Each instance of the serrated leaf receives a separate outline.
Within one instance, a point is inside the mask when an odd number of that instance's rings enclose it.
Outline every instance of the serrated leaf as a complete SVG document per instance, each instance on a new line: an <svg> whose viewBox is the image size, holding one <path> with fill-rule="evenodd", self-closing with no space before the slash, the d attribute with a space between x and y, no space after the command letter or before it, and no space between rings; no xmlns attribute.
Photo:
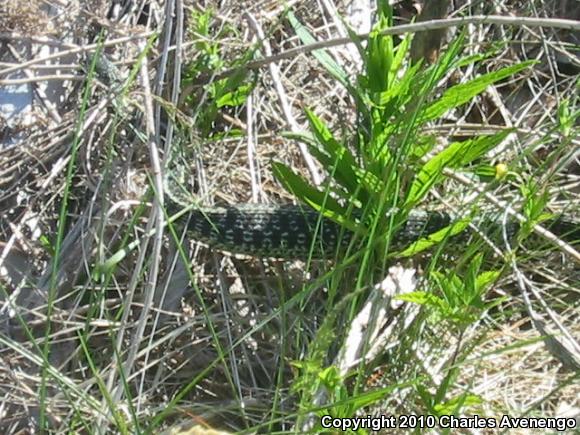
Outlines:
<svg viewBox="0 0 580 435"><path fill-rule="evenodd" d="M416 291L414 292L410 292L395 296L394 299L417 304L420 305L424 305L439 308L441 308L447 304L440 298L434 294L423 291Z"/></svg>
<svg viewBox="0 0 580 435"><path fill-rule="evenodd" d="M478 275L476 281L476 287L484 291L498 279L501 274L501 271L486 271Z"/></svg>
<svg viewBox="0 0 580 435"><path fill-rule="evenodd" d="M236 107L244 104L248 96L251 92L254 86L250 85L243 85L234 91L226 93L216 100L216 107L220 108L228 106L231 107Z"/></svg>

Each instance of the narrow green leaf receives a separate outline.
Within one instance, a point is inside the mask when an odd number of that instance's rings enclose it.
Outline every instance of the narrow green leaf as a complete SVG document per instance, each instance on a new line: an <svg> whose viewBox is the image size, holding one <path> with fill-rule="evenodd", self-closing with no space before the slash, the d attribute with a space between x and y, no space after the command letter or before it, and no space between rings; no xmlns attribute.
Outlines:
<svg viewBox="0 0 580 435"><path fill-rule="evenodd" d="M465 166L471 163L475 160L483 156L491 150L493 149L506 139L515 129L505 129L495 134L487 136L480 136L464 142L459 146L461 157L458 161L455 166Z"/></svg>
<svg viewBox="0 0 580 435"><path fill-rule="evenodd" d="M411 257L430 248L446 239L446 238L454 236L465 230L469 224L470 220L468 219L461 219L449 226L416 241L403 251L397 255L401 257Z"/></svg>
<svg viewBox="0 0 580 435"><path fill-rule="evenodd" d="M327 71L344 86L348 88L351 86L348 77L348 75L340 65L330 56L326 50L319 49L312 52L314 56ZM315 37L313 37L306 27L298 20L294 14L290 11L288 14L288 18L297 35L306 46L318 41Z"/></svg>
<svg viewBox="0 0 580 435"><path fill-rule="evenodd" d="M349 219L347 211L331 196L326 192L320 191L311 185L300 176L294 173L289 167L282 163L278 162L272 162L272 168L275 176L285 188L305 204L320 212L325 216L342 225L351 231L359 233L364 232L364 228Z"/></svg>
<svg viewBox="0 0 580 435"><path fill-rule="evenodd" d="M389 89L391 76L391 68L393 64L394 52L393 36L389 35L382 35L380 32L392 26L392 10L388 4L377 4L377 11L378 19L371 32L369 38L367 45L366 70L366 82L369 91L373 94L379 94Z"/></svg>
<svg viewBox="0 0 580 435"><path fill-rule="evenodd" d="M396 49L394 58L392 62L390 71L393 77L397 75L402 68L403 62L405 60L406 56L409 51L412 38L412 34L408 33L399 44Z"/></svg>
<svg viewBox="0 0 580 435"><path fill-rule="evenodd" d="M323 157L317 152L317 158L325 160L321 162L327 171L333 173L335 180L341 184L353 195L359 189L355 168L357 168L357 164L355 159L347 148L336 140L330 131L322 121L310 110L306 108L306 114L312 131L316 139L328 156L328 158Z"/></svg>
<svg viewBox="0 0 580 435"><path fill-rule="evenodd" d="M320 191L311 185L299 175L295 174L292 169L280 162L272 162L272 166L274 174L279 181L284 185L284 187L299 199L304 202L313 202L319 205L323 204L328 208L338 212L343 211L341 206L331 197L323 192Z"/></svg>
<svg viewBox="0 0 580 435"><path fill-rule="evenodd" d="M474 173L481 181L485 182L489 182L495 179L497 171L495 166L485 163L483 163L478 165L473 171L473 175Z"/></svg>
<svg viewBox="0 0 580 435"><path fill-rule="evenodd" d="M411 207L422 199L434 185L442 180L442 176L443 170L447 167L462 167L467 165L482 156L502 142L513 130L507 129L490 136L483 136L463 142L454 142L427 162L416 175L412 185L407 196L406 206Z"/></svg>
<svg viewBox="0 0 580 435"><path fill-rule="evenodd" d="M477 276L483 260L483 256L481 253L477 253L471 260L470 264L464 277L463 291L459 291L459 296L464 307L467 307L471 305L478 305L480 293L476 284Z"/></svg>
<svg viewBox="0 0 580 435"><path fill-rule="evenodd" d="M396 109L400 111L404 110L405 106L413 97L413 93L411 89L415 82L416 75L420 65L414 65L404 72L403 77L393 82L390 88L380 94L378 102L379 106L383 106L390 102L396 105ZM391 111L393 113L397 112Z"/></svg>
<svg viewBox="0 0 580 435"><path fill-rule="evenodd" d="M481 93L490 85L513 75L527 68L537 62L533 61L527 61L519 64L510 66L503 69L485 74L466 83L456 85L448 89L443 96L426 108L421 115L421 122L424 122L435 119L441 116L451 109L466 103Z"/></svg>
<svg viewBox="0 0 580 435"><path fill-rule="evenodd" d="M405 207L410 209L416 205L429 191L434 185L442 180L442 175L444 168L451 165L453 159L458 160L460 157L457 152L457 146L451 146L428 161L420 170L415 177L406 198Z"/></svg>
<svg viewBox="0 0 580 435"><path fill-rule="evenodd" d="M387 39L375 30L371 34L369 38L368 47L367 80L369 90L373 93L380 93L389 89L389 72L391 67L393 54L391 47Z"/></svg>
<svg viewBox="0 0 580 435"><path fill-rule="evenodd" d="M451 43L447 50L439 58L435 64L431 65L425 70L422 73L420 77L416 80L417 86L415 93L415 97L422 101L426 96L432 92L435 86L452 68L463 47L466 33L463 30Z"/></svg>

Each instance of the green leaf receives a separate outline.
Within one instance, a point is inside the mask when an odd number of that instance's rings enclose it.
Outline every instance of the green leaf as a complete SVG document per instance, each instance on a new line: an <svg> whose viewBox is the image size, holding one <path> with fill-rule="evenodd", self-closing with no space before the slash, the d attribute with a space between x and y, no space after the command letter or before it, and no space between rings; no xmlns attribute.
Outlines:
<svg viewBox="0 0 580 435"><path fill-rule="evenodd" d="M471 163L475 160L483 156L502 142L507 138L507 136L514 132L516 130L509 128L501 131L495 134L486 136L480 136L464 142L459 143L459 152L461 155L455 166L465 166Z"/></svg>
<svg viewBox="0 0 580 435"><path fill-rule="evenodd" d="M49 239L45 234L42 234L39 239L39 241L44 250L52 257L56 256L55 255L54 247L50 240Z"/></svg>
<svg viewBox="0 0 580 435"><path fill-rule="evenodd" d="M324 386L331 390L332 390L338 386L343 384L343 380L339 373L338 368L334 366L330 366L324 369L323 369L318 373L318 377L321 381Z"/></svg>
<svg viewBox="0 0 580 435"><path fill-rule="evenodd" d="M441 242L447 238L454 236L464 231L468 226L471 219L461 219L449 226L427 236L416 241L403 251L397 254L399 257L408 257L416 255L416 254L424 251Z"/></svg>
<svg viewBox="0 0 580 435"><path fill-rule="evenodd" d="M454 108L466 103L481 93L490 85L513 75L527 68L537 62L533 61L527 61L519 64L507 67L500 70L485 74L466 83L456 85L450 88L436 101L428 106L421 115L421 122L423 123L440 117L448 111Z"/></svg>
<svg viewBox="0 0 580 435"><path fill-rule="evenodd" d="M462 167L467 165L482 156L502 142L514 130L510 129L506 129L493 135L479 137L462 142L455 142L429 160L421 169L415 177L410 189L405 203L407 207L412 207L422 199L436 183L440 182L443 178L443 170L447 167Z"/></svg>
<svg viewBox="0 0 580 435"><path fill-rule="evenodd" d="M282 183L284 187L301 201L324 215L354 232L361 233L362 227L348 218L347 212L335 199L326 192L322 192L312 186L300 176L296 174L287 166L279 162L273 162L272 165L274 176Z"/></svg>
<svg viewBox="0 0 580 435"><path fill-rule="evenodd" d="M383 1L377 5L378 22L374 26L369 36L367 45L366 68L366 83L371 93L379 93L388 90L390 83L391 69L393 65L394 51L393 37L390 35L381 35L380 32L388 28L392 25L392 9Z"/></svg>
<svg viewBox="0 0 580 435"><path fill-rule="evenodd" d="M476 287L484 291L490 286L495 283L501 274L501 271L487 271L483 272L477 276Z"/></svg>
<svg viewBox="0 0 580 435"><path fill-rule="evenodd" d="M340 65L336 63L326 50L319 49L312 52L314 56L327 71L346 88L350 88L351 86L348 77L348 75ZM288 18L297 35L305 45L309 45L317 41L300 21L296 17L290 10L288 13Z"/></svg>
<svg viewBox="0 0 580 435"><path fill-rule="evenodd" d="M202 13L196 10L192 10L192 20L195 24L193 31L197 33L202 36L209 36L209 31L210 27L211 19L213 15L213 11L209 8L204 12Z"/></svg>
<svg viewBox="0 0 580 435"><path fill-rule="evenodd" d="M414 292L410 292L395 296L394 299L417 304L422 305L429 306L440 309L446 305L445 301L440 298L434 294L423 291L416 291Z"/></svg>
<svg viewBox="0 0 580 435"><path fill-rule="evenodd" d="M318 160L322 163L326 170L332 174L334 179L346 188L349 193L354 194L358 191L365 198L364 192L360 192L360 188L355 170L357 166L355 159L347 148L336 140L330 131L322 121L310 110L306 108L306 113L312 131L316 139L326 154L326 156L319 152L314 151Z"/></svg>
<svg viewBox="0 0 580 435"><path fill-rule="evenodd" d="M416 205L429 191L434 185L442 180L443 171L447 166L451 166L454 160L457 161L461 158L458 143L450 145L446 150L441 152L428 161L420 170L415 177L406 198L405 207L410 209Z"/></svg>
<svg viewBox="0 0 580 435"><path fill-rule="evenodd" d="M558 108L558 125L561 135L568 138L573 130L576 116L573 115L570 109L570 99L563 99Z"/></svg>
<svg viewBox="0 0 580 435"><path fill-rule="evenodd" d="M225 94L216 100L216 104L217 108L221 108L226 106L235 107L239 106L245 103L249 94L250 94L253 89L253 86L248 84L240 87L234 91L225 93Z"/></svg>
<svg viewBox="0 0 580 435"><path fill-rule="evenodd" d="M299 175L295 174L294 171L284 164L280 162L272 162L272 166L274 174L279 181L284 185L284 187L299 199L304 202L312 202L318 205L325 203L326 207L327 208L339 213L343 211L342 207L331 197L325 193L320 191L311 185Z"/></svg>
<svg viewBox="0 0 580 435"><path fill-rule="evenodd" d="M547 204L549 200L549 192L544 190L541 194L537 192L537 188L533 187L526 190L523 185L521 189L523 194L526 199L523 210L524 214L530 221L535 222L539 221Z"/></svg>
<svg viewBox="0 0 580 435"><path fill-rule="evenodd" d="M369 37L368 48L368 55L367 74L366 78L369 90L373 93L380 93L387 90L389 86L389 72L391 67L392 57L392 50L390 45L384 36L380 35L378 31L373 31Z"/></svg>
<svg viewBox="0 0 580 435"><path fill-rule="evenodd" d="M320 145L315 136L308 132L282 132L283 137L298 141L305 144L309 149L309 150L324 168L330 173L332 177L335 177L335 171L336 159L332 157L324 147ZM361 177L359 174L362 170L358 167L354 167L353 170L357 179ZM352 188L351 183L348 177L345 184L350 188ZM342 147L344 145L339 144L338 147ZM351 156L352 162L355 159Z"/></svg>
<svg viewBox="0 0 580 435"><path fill-rule="evenodd" d="M435 414L435 411L433 407L434 403L434 397L426 387L420 384L416 386L416 388L417 392L423 403L426 407L429 414Z"/></svg>
<svg viewBox="0 0 580 435"><path fill-rule="evenodd" d="M402 68L406 56L409 51L413 34L409 33L404 36L403 40L399 43L396 49L395 55L392 62L390 72L394 78Z"/></svg>
<svg viewBox="0 0 580 435"><path fill-rule="evenodd" d="M485 163L483 163L476 166L473 172L480 180L480 181L487 182L493 181L495 179L497 171L495 166Z"/></svg>
<svg viewBox="0 0 580 435"><path fill-rule="evenodd" d="M483 260L483 255L479 253L472 258L464 278L463 290L458 292L459 297L464 307L474 306L481 309L481 293L476 284L477 276Z"/></svg>
<svg viewBox="0 0 580 435"><path fill-rule="evenodd" d="M438 415L457 415L463 409L467 408L468 410L474 406L478 406L484 403L480 396L470 393L463 393L448 401L435 405L435 410Z"/></svg>
<svg viewBox="0 0 580 435"><path fill-rule="evenodd" d="M358 182L363 186L366 191L372 194L379 194L385 191L385 186L383 181L372 172L370 171L357 168L356 173Z"/></svg>
<svg viewBox="0 0 580 435"><path fill-rule="evenodd" d="M400 111L404 110L406 104L412 99L413 95L412 89L420 65L414 65L405 71L404 75L399 79L397 79L392 83L390 88L385 91L380 93L377 103L380 106L384 106L390 103L396 107L388 111L388 114L393 116L397 113L394 109Z"/></svg>
<svg viewBox="0 0 580 435"><path fill-rule="evenodd" d="M415 99L422 102L425 97L432 92L436 84L453 68L455 60L461 51L465 40L465 31L462 31L451 43L447 50L439 58L435 64L431 65L419 75L416 81L417 87L415 88L414 95Z"/></svg>

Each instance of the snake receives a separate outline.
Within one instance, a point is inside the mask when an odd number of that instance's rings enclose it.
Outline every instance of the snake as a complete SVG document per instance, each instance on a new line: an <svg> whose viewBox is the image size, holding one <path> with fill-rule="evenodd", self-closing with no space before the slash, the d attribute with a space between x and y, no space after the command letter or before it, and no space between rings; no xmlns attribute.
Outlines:
<svg viewBox="0 0 580 435"><path fill-rule="evenodd" d="M258 257L267 257L287 259L324 258L334 256L339 250L347 248L353 239L353 232L310 207L302 205L292 205L241 204L207 207L192 206L192 200L181 190L181 182L184 178L184 165L177 165L164 180L165 188L169 202L169 209L177 212L185 208L190 210L187 220L183 218L189 234L193 239L221 251ZM422 238L445 228L458 219L450 213L438 211L412 210L403 222L390 237L390 250L400 250ZM543 224L556 235L574 243L580 240L580 224L563 214ZM115 84L120 87L122 83L120 73L116 67L102 52L94 63L96 75L108 85ZM500 222L487 219L480 220L475 225L496 233L503 228ZM520 228L519 222L507 222L506 233L512 238ZM360 221L360 211L353 217ZM170 161L175 161L174 155ZM462 238L454 236L455 240Z"/></svg>
<svg viewBox="0 0 580 435"><path fill-rule="evenodd" d="M221 251L258 257L267 257L288 259L325 258L335 255L338 249L344 249L350 244L354 233L316 211L300 205L291 205L237 204L236 205L196 208L191 211L187 228L189 235L196 240ZM448 214L437 212L428 213L422 212L413 212L409 218L393 239L394 246L401 247L418 239L421 233L430 233L447 226L451 220Z"/></svg>
<svg viewBox="0 0 580 435"><path fill-rule="evenodd" d="M189 237L219 251L255 257L287 259L322 259L334 257L338 252L347 250L356 234L352 230L305 204L268 204L242 203L226 205L201 206L196 204L194 197L185 186L188 172L187 166L176 153L170 159L169 169L164 175L164 189L166 194L168 210L171 214L178 214L185 209L189 210L177 221L186 226ZM449 227L462 217L446 211L413 209L390 231L388 248L390 252L402 251L411 244ZM565 241L574 244L580 240L580 223L571 216L562 214L541 222L543 226ZM498 235L504 230L510 240L517 235L521 227L520 222L510 219L504 224L497 216L473 217L471 223L481 234ZM364 233L371 219L365 219L360 208L354 208L350 219ZM468 228L448 238L452 241L465 241L469 234ZM399 209L393 208L384 213L384 219L397 213Z"/></svg>
<svg viewBox="0 0 580 435"><path fill-rule="evenodd" d="M256 257L265 257L285 259L320 259L332 257L339 251L347 249L353 238L354 232L306 205L271 205L250 203L207 207L195 207L190 211L188 219L182 218L190 237L195 240L217 250ZM452 214L440 211L412 210L401 225L396 228L390 236L389 249L393 251L401 250L413 243L453 224L458 218ZM580 240L580 225L568 217L562 215L544 222L545 226L556 235L571 243ZM479 218L472 221L478 228L484 229L486 233L500 233L504 224L492 218ZM505 225L508 237L513 238L520 228L520 223L510 221ZM465 230L451 240L464 240L469 231ZM173 203L173 207L183 207L184 203Z"/></svg>

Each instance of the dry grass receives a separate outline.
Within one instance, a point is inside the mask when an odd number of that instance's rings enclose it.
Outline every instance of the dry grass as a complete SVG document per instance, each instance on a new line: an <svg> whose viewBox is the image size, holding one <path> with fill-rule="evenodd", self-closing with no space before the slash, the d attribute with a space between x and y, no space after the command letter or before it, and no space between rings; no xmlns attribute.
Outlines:
<svg viewBox="0 0 580 435"><path fill-rule="evenodd" d="M0 259L12 273L3 278L0 314L0 431L8 434L35 427L39 420L43 376L47 383L44 417L55 432L119 432L119 419L146 427L188 383L193 386L162 423L187 422L198 427L211 426L233 431L254 428L279 418L283 421L259 430L291 430L297 399L288 391L295 373L289 362L304 358L325 316L328 282L316 280L334 267L328 263L310 265L234 257L214 252L185 238L184 247L189 263L184 265L167 230L163 239L148 235L149 225L159 224L159 209L148 189L156 180L155 155L165 160L168 148L165 126L177 109L179 122L171 146L186 142L194 188L203 202L287 202L292 200L270 173L271 159L282 160L308 177L312 175L296 143L279 135L281 131L307 127L302 109L309 106L337 132L352 125L354 109L345 92L308 52L277 63L279 78L267 68L258 69L251 104L221 112L215 120L214 130L228 137L210 142L184 130L198 115L196 108L179 106L175 65L197 57L197 49L187 42L178 57L168 48L177 44L164 25L168 4L153 1L107 15L110 2L102 0L95 8L80 10L60 1L49 14L39 10L47 6L40 1L26 7L15 1L0 7L0 32L18 32L0 41L19 50L20 36L43 37L45 16L61 34L50 35L51 44L63 51L70 50L68 30L73 27L79 48L96 42L99 31L104 29L104 51L127 77L152 30L159 33L136 80L130 83L121 112L115 111L115 91L93 80L86 110L81 110L83 88L78 80L63 82L64 98L56 103L59 120L44 109L42 95L34 103L43 116L19 145L0 150ZM518 290L517 271L525 276L546 304L533 303L545 315L547 306L577 342L580 335L578 302L579 268L563 254L546 258L532 251L494 289L494 294L509 295L509 301L477 325L490 332L474 350L453 390L469 388L483 398L482 412L488 415L580 416L580 388L575 375L540 342L510 349L510 345L541 336L525 313L525 302ZM541 60L527 78L490 90L453 118L434 127L443 138L506 125L536 134L502 153L503 160L519 159L527 170L539 178L551 171L552 210L563 210L579 204L579 157L548 142L530 151L538 137L550 138L560 97L574 94L579 66L568 32L550 29L483 25L470 28L468 50L477 54L489 48L493 40L512 40L484 65L487 70L528 58ZM220 41L227 62L256 45L255 32L242 15L243 11L256 18L275 54L301 44L284 17L281 2L249 2L221 10L214 1L215 31L227 29ZM461 6L457 12L573 18L565 14L567 2L506 1ZM454 335L429 325L425 347L401 363L400 374L425 371L445 358L440 339L448 350L458 343ZM314 0L290 2L295 13L320 40L340 37L338 20ZM32 337L43 347L48 300L52 299L49 362L54 371L44 370ZM123 259L111 275L96 268L128 242L139 239L139 246ZM389 412L416 413L422 410L416 402L405 402L406 393L388 398L381 406ZM185 1L181 11L173 11L174 25L187 39L193 2ZM68 194L68 208L60 254L55 255L61 201ZM354 74L357 68L347 45L330 50ZM387 369L387 375L369 380L366 388L398 381ZM414 11L403 1L394 8L404 23ZM346 271L337 292L345 294L356 271ZM68 158L77 147L75 175L67 179ZM461 339L465 342L481 340L481 329L473 328ZM148 116L147 102L152 93L153 110L166 109L161 118ZM458 197L468 194L450 183L447 194ZM283 98L291 107L292 120L280 109ZM149 144L131 130L132 126L153 140ZM203 90L193 87L200 105L204 100ZM340 13L345 13L346 4L335 2ZM5 65L0 65L0 81L5 79ZM238 137L231 133L238 128L246 134ZM44 64L41 58L27 68ZM508 188L497 194L510 197ZM120 43L106 42L132 36ZM135 217L141 200L144 209ZM425 354L434 347L440 354ZM76 53L75 63L85 62Z"/></svg>
<svg viewBox="0 0 580 435"><path fill-rule="evenodd" d="M42 3L40 0L35 0L24 3L18 0L6 0L0 7L0 32L19 32L25 34L34 34L36 37L47 32L46 28L49 24L49 19L45 12L41 7Z"/></svg>

